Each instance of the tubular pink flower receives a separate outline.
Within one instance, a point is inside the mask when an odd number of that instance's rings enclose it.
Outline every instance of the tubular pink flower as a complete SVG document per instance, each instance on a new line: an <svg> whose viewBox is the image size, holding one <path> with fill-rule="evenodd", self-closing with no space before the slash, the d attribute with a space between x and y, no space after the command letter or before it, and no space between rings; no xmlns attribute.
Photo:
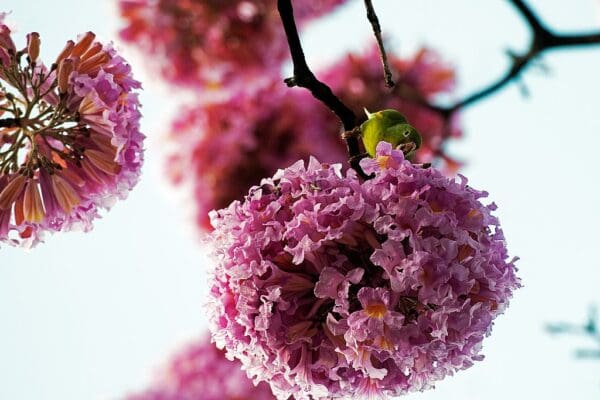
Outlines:
<svg viewBox="0 0 600 400"><path fill-rule="evenodd" d="M450 179L435 169L412 164L386 142L377 147L377 158L362 160L363 169L376 177L361 183L352 169L343 176L340 165L322 164L312 157L307 167L300 161L253 187L243 201L235 201L227 208L210 214L215 230L209 235L217 259L211 282L209 313L213 340L231 356L238 358L254 382L268 381L278 399L331 399L394 396L431 387L434 382L483 358L480 354L482 340L490 333L494 318L504 311L514 290L520 286L513 260L509 261L502 232L497 219L492 214L495 204L485 205L479 200L488 195L469 187L465 178Z"/></svg>
<svg viewBox="0 0 600 400"><path fill-rule="evenodd" d="M361 54L350 54L317 74L356 114L362 117L360 123L367 119L363 108L372 112L385 109L395 109L402 113L407 119L421 134L423 142L417 156L416 162L432 162L450 174L455 174L460 164L445 152L444 147L448 139L460 137L462 133L456 115L447 123L440 114L422 105L422 101L432 102L440 95L451 95L454 88L455 78L454 70L443 62L435 51L425 48L419 50L412 57L402 58L388 51L388 59L396 84L392 90L386 87L382 75L381 65L377 47L373 45Z"/></svg>
<svg viewBox="0 0 600 400"><path fill-rule="evenodd" d="M287 56L287 42L279 19L275 0L212 0L208 1L192 0L119 0L120 11L126 25L119 34L123 40L140 47L143 52L152 56L166 80L174 84L210 88L240 84L246 86L248 80L278 74L282 62ZM300 22L320 15L345 2L345 0L304 0L298 5L297 15Z"/></svg>
<svg viewBox="0 0 600 400"><path fill-rule="evenodd" d="M242 370L239 362L227 360L223 351L217 349L210 341L210 337L206 335L200 340L190 345L174 356L160 373L157 380L151 388L139 394L128 396L126 400L239 400L243 399L260 400L271 400L275 399L267 383L261 383L255 386Z"/></svg>
<svg viewBox="0 0 600 400"><path fill-rule="evenodd" d="M38 33L32 33L27 36L27 45L23 51L16 51L9 30L0 22L0 241L31 247L40 241L45 231L63 231L77 227L90 230L99 208L109 208L116 198L123 199L138 181L143 158L143 135L139 132L140 106L134 90L140 88L140 84L132 78L130 68L112 47L95 41L95 35L89 32L81 36L76 43L70 41L51 67L46 68L39 58L41 41Z"/></svg>

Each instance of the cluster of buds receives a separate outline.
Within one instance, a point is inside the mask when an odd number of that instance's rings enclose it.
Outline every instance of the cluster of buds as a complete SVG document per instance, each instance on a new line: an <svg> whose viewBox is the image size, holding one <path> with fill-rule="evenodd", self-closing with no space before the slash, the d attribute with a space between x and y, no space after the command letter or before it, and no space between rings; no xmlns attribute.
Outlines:
<svg viewBox="0 0 600 400"><path fill-rule="evenodd" d="M138 180L142 161L142 142L144 137L139 130L139 103L134 90L141 86L132 78L130 68L112 47L96 41L92 31L82 35L77 42L69 41L49 68L40 61L40 35L34 32L27 35L27 46L19 51L12 40L10 29L0 21L0 241L30 246L41 240L44 231L59 231L77 227L90 230L92 221L98 214L98 208L107 208L118 198L124 198Z"/></svg>

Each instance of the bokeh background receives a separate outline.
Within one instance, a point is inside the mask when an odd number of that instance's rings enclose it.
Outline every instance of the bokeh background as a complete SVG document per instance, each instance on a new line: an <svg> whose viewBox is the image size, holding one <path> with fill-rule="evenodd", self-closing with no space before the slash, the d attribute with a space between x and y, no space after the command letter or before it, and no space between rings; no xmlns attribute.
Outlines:
<svg viewBox="0 0 600 400"><path fill-rule="evenodd" d="M15 400L62 399L115 399L142 388L151 380L154 369L183 344L199 336L206 326L203 308L207 288L205 272L210 262L190 220L191 211L166 182L164 167L164 133L183 96L165 86L145 68L146 60L119 44L143 84L143 130L148 137L143 179L127 200L119 203L88 233L58 234L31 251L3 246L0 250L0 399ZM506 314L498 318L492 335L484 343L484 361L439 383L435 390L406 396L411 400L463 400L521 398L592 400L600 398L600 361L575 360L573 349L595 345L583 338L550 336L543 330L547 322L585 320L588 304L600 303L600 262L598 256L600 190L598 160L600 145L600 46L590 48L549 53L541 60L548 69L531 67L522 79L531 96L524 98L518 85L512 84L506 90L461 113L466 136L450 144L449 152L466 163L460 172L468 176L473 187L487 189L497 205L511 253L521 258L518 264L524 287L518 291ZM458 69L460 94L466 94L496 78L509 65L505 50L526 48L529 33L525 24L506 1L379 0L374 2L391 49L400 54L410 54L424 44L435 48ZM2 0L1 11L13 11L9 18L23 44L26 32L39 31L42 37L42 58L58 53L67 39L74 39L78 33L93 29L103 40L115 40L120 23L113 0ZM306 29L303 39L310 66L323 65L350 50L360 50L373 41L361 1L356 0ZM543 19L556 30L575 31L600 28L600 5L595 0L529 0Z"/></svg>

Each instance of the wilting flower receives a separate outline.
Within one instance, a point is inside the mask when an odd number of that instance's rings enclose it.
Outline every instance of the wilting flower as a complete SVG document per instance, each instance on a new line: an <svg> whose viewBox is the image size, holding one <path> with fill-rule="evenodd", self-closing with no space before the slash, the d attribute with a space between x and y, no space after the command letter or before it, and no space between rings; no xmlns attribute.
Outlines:
<svg viewBox="0 0 600 400"><path fill-rule="evenodd" d="M211 214L215 229L210 236L217 260L211 285L209 313L212 333L217 345L241 361L246 372L257 381L268 381L279 400L292 395L297 399L321 399L395 395L430 387L432 383L479 360L482 340L490 333L493 319L505 309L514 289L520 287L513 261L508 261L503 234L492 212L496 206L482 204L480 199L487 195L468 186L465 178L449 179L435 169L412 164L388 144L383 142L378 145L377 158L362 160L362 168L376 177L361 183L352 169L343 175L339 166L322 164L312 157L307 167L300 161L253 187L243 201Z"/></svg>
<svg viewBox="0 0 600 400"><path fill-rule="evenodd" d="M217 349L214 344L210 343L210 338L207 334L201 340L192 344L176 355L159 374L157 381L145 392L127 397L128 400L238 400L242 399L261 400L271 400L275 399L267 383L261 383L255 386L241 369L240 362L227 360L223 351Z"/></svg>
<svg viewBox="0 0 600 400"><path fill-rule="evenodd" d="M208 213L212 209L224 207L234 200L242 197L252 185L264 176L272 175L277 169L301 158L308 160L309 155L313 154L325 161L335 162L346 158L346 151L338 131L322 132L323 120L317 117L323 107L305 90L290 90L278 81L260 90L238 91L235 96L221 102L205 104L181 110L171 129L170 138L173 150L168 162L168 174L173 182L191 185L195 198L193 202L198 225L204 229L210 229Z"/></svg>
<svg viewBox="0 0 600 400"><path fill-rule="evenodd" d="M164 78L173 83L181 85L199 85L209 88L222 85L246 84L249 79L278 75L281 63L287 55L287 43L278 14L276 0L119 0L120 10L126 24L120 34L122 39L139 47L158 64ZM302 22L331 10L346 0L305 0L296 4L298 21Z"/></svg>
<svg viewBox="0 0 600 400"><path fill-rule="evenodd" d="M91 228L91 222L98 214L98 208L108 208L116 198L124 198L138 181L142 159L142 142L144 137L139 131L139 105L137 95L132 91L141 85L132 78L130 68L112 47L97 42L93 33L89 32L81 36L77 42L69 41L48 69L39 59L41 41L38 33L27 34L27 46L22 50L16 49L8 27L0 22L0 240L27 246L37 243L44 231L59 231L79 227L87 230Z"/></svg>
<svg viewBox="0 0 600 400"><path fill-rule="evenodd" d="M439 56L434 51L424 48L411 57L401 58L388 51L388 59L396 84L392 90L385 86L377 47L373 46L361 54L349 54L341 60L332 64L325 70L317 74L342 100L362 118L361 122L367 119L364 108L372 112L384 109L394 109L400 111L406 118L422 135L423 143L417 155L417 162L433 162L447 172L454 173L460 165L443 150L448 138L461 137L461 132L456 116L448 121L438 112L434 111L423 104L431 103L441 95L449 96L454 88L455 76L453 69L442 62Z"/></svg>

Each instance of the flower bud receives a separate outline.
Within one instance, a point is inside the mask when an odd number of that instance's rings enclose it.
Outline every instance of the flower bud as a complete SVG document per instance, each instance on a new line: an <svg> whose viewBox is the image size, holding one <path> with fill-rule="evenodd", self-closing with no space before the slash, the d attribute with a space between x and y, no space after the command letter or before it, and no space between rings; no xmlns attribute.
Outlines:
<svg viewBox="0 0 600 400"><path fill-rule="evenodd" d="M78 72L81 73L92 74L96 72L101 66L109 61L110 57L108 53L103 51L95 55L82 62L77 68Z"/></svg>
<svg viewBox="0 0 600 400"><path fill-rule="evenodd" d="M0 47L0 65L7 67L10 63L10 57L6 50ZM1 73L0 72L0 77L2 77L4 79Z"/></svg>
<svg viewBox="0 0 600 400"><path fill-rule="evenodd" d="M79 57L85 53L93 42L95 38L95 34L91 32L86 32L78 41L75 45L71 53L71 56L75 56Z"/></svg>
<svg viewBox="0 0 600 400"><path fill-rule="evenodd" d="M58 87L61 94L67 92L69 84L69 78L74 69L74 59L68 58L61 61L58 68Z"/></svg>
<svg viewBox="0 0 600 400"><path fill-rule="evenodd" d="M0 48L4 48L10 52L10 51L15 52L16 48L14 43L10 35L11 31L10 30L6 25L0 24Z"/></svg>
<svg viewBox="0 0 600 400"><path fill-rule="evenodd" d="M56 59L55 64L59 65L62 60L70 56L75 44L72 40L69 40L59 55Z"/></svg>
<svg viewBox="0 0 600 400"><path fill-rule="evenodd" d="M101 43L97 42L96 41L81 57L82 60L86 60L92 57L97 54L103 49L103 45Z"/></svg>
<svg viewBox="0 0 600 400"><path fill-rule="evenodd" d="M35 32L27 34L27 53L31 61L31 62L35 62L39 56L40 48L40 42L41 44L39 33Z"/></svg>

